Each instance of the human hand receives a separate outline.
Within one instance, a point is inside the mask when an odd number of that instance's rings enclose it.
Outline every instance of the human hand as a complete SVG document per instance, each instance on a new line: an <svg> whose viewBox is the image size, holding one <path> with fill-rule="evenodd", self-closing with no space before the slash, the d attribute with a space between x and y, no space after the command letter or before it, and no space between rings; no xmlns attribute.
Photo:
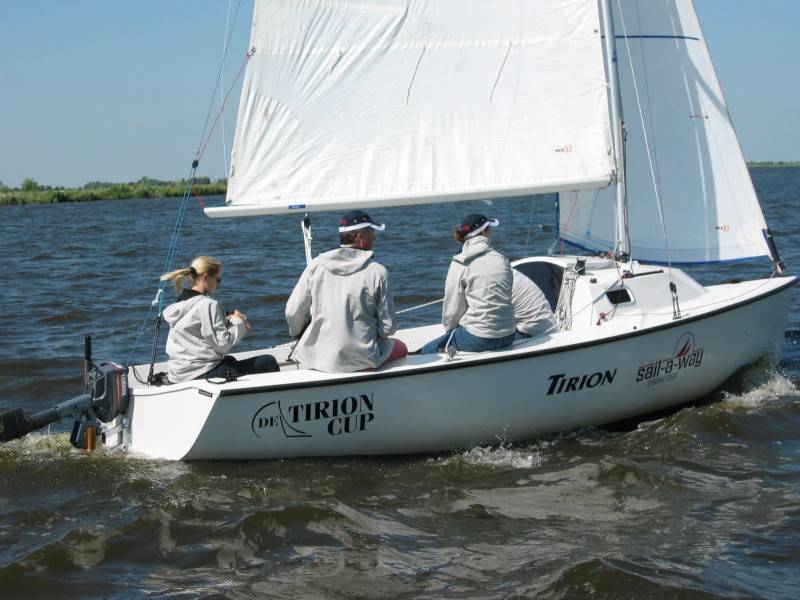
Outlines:
<svg viewBox="0 0 800 600"><path fill-rule="evenodd" d="M232 316L238 317L239 318L243 321L245 326L248 333L252 333L252 329L247 319L246 315L242 313L237 309L233 311Z"/></svg>

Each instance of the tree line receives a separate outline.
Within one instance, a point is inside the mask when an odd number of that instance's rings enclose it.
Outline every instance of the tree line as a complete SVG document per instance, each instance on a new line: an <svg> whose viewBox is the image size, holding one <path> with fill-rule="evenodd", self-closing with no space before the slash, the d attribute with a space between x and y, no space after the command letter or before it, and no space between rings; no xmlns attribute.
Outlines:
<svg viewBox="0 0 800 600"><path fill-rule="evenodd" d="M134 182L119 183L92 181L79 188L56 187L41 185L32 178L23 179L19 188L10 188L0 183L0 205L43 204L104 200L113 200L146 198L182 197L186 191L188 182L184 179L172 181L167 181L150 178L145 176ZM213 182L209 177L196 177L193 181L193 191L201 196L225 194L227 187L227 179L219 179Z"/></svg>

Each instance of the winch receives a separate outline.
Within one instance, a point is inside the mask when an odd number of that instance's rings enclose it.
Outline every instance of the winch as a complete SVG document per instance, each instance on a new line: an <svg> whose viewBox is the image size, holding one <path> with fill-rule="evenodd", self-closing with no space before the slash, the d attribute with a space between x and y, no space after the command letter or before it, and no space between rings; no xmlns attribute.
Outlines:
<svg viewBox="0 0 800 600"><path fill-rule="evenodd" d="M5 442L20 438L29 433L61 420L75 419L69 441L74 447L85 449L94 449L96 440L101 436L102 423L108 423L127 410L130 395L127 379L127 368L112 361L96 363L92 361L91 337L86 335L84 346L84 377L85 391L78 396L57 404L50 408L33 414L26 414L21 407L0 414L0 442Z"/></svg>

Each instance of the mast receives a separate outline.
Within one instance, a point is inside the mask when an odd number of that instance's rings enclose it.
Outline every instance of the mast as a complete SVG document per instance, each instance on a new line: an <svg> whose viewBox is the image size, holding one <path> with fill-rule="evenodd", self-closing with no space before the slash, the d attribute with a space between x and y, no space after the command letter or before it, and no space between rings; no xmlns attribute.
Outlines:
<svg viewBox="0 0 800 600"><path fill-rule="evenodd" d="M627 260L630 256L630 245L628 229L628 218L625 167L625 156L622 107L612 10L610 0L600 0L604 34L604 42L608 79L611 114L611 125L615 170L614 176L616 196L615 201L615 243L614 256L618 259Z"/></svg>

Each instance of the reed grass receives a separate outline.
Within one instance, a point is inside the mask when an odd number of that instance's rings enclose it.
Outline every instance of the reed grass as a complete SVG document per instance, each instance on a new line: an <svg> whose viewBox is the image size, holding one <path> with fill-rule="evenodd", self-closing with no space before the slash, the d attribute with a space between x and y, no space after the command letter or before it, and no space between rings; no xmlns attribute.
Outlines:
<svg viewBox="0 0 800 600"><path fill-rule="evenodd" d="M177 181L166 183L156 184L128 183L101 185L79 188L56 188L29 190L13 189L0 189L0 206L32 204L51 204L55 203L148 198L182 197L186 191L186 182ZM222 195L226 193L227 185L225 180L213 183L202 183L193 185L193 191L201 196Z"/></svg>

